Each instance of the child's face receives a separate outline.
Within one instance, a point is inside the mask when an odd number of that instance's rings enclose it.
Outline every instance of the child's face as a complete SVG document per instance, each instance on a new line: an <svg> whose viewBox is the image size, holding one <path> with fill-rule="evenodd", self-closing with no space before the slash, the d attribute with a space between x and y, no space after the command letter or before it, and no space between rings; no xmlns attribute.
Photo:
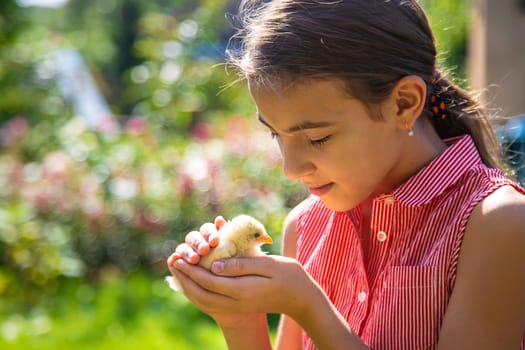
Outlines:
<svg viewBox="0 0 525 350"><path fill-rule="evenodd" d="M301 181L332 210L343 211L351 209L372 195L377 195L389 191L406 179L404 168L407 160L403 150L408 133L399 127L399 122L394 116L394 105L389 98L380 107L384 120L378 121L372 120L365 105L358 100L350 98L336 81L318 81L298 85L280 95L269 89L250 89L258 108L258 119L271 130L279 144L283 160L283 171L288 178Z"/></svg>

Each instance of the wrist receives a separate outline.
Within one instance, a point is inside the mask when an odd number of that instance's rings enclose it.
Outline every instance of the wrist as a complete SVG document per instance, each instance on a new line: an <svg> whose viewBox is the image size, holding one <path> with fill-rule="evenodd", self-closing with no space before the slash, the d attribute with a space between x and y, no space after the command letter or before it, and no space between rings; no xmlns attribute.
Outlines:
<svg viewBox="0 0 525 350"><path fill-rule="evenodd" d="M293 314L289 314L301 327L309 336L314 342L318 349L368 349L355 333L352 331L347 322L332 303L329 298L319 284L312 279L312 287L302 291L302 296L300 306L295 310Z"/></svg>
<svg viewBox="0 0 525 350"><path fill-rule="evenodd" d="M266 314L247 314L237 318L236 322L231 322L227 324L219 324L224 336L226 342L230 350L244 349L259 350L271 350L271 343L267 323Z"/></svg>
<svg viewBox="0 0 525 350"><path fill-rule="evenodd" d="M289 304L290 310L287 314L297 322L302 325L310 320L315 319L315 315L319 312L319 307L325 304L328 298L323 290L315 280L308 276L310 280L310 284L307 289L303 287L301 291L297 291L295 295L300 296L294 299L294 302Z"/></svg>
<svg viewBox="0 0 525 350"><path fill-rule="evenodd" d="M250 329L261 324L266 325L267 321L266 314L238 314L234 315L229 315L225 318L219 317L213 317L223 332L229 332L227 331L235 332L242 331L246 329Z"/></svg>

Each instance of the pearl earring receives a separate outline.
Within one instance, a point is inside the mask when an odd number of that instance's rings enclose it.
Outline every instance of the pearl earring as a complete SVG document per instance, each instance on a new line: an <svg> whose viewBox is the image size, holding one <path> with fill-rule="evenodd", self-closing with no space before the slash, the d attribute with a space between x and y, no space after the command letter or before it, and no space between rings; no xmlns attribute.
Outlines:
<svg viewBox="0 0 525 350"><path fill-rule="evenodd" d="M408 121L405 120L405 126L408 131L408 136L411 137L414 135L414 131L413 130L411 126L410 128Z"/></svg>

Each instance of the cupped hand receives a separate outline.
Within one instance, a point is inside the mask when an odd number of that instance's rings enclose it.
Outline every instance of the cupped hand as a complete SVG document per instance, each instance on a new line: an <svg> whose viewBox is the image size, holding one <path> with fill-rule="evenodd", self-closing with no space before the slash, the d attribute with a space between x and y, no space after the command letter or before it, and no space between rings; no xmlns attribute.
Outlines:
<svg viewBox="0 0 525 350"><path fill-rule="evenodd" d="M301 312L307 302L309 290L313 290L317 285L304 269L295 259L279 256L261 256L249 258L234 258L216 261L213 263L211 272L190 263L184 259L178 259L170 267L171 272L177 277L187 298L200 309L214 318L220 323L230 321L224 318L225 315L241 314L282 313L293 316Z"/></svg>
<svg viewBox="0 0 525 350"><path fill-rule="evenodd" d="M208 254L211 248L216 247L219 243L219 236L218 232L222 226L227 222L221 215L215 218L214 223L206 223L202 225L198 231L192 231L186 235L184 243L180 244L176 247L175 251L167 260L168 267L170 267L179 259L183 259L191 264L197 264L199 261L201 256Z"/></svg>

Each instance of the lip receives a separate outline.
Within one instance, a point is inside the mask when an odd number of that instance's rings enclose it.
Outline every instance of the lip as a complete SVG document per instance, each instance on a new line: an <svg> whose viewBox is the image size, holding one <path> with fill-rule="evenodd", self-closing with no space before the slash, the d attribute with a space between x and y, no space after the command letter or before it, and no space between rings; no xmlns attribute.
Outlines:
<svg viewBox="0 0 525 350"><path fill-rule="evenodd" d="M333 183L330 183L328 184L316 187L310 186L308 186L310 192L314 195L319 197L327 193L333 187Z"/></svg>

